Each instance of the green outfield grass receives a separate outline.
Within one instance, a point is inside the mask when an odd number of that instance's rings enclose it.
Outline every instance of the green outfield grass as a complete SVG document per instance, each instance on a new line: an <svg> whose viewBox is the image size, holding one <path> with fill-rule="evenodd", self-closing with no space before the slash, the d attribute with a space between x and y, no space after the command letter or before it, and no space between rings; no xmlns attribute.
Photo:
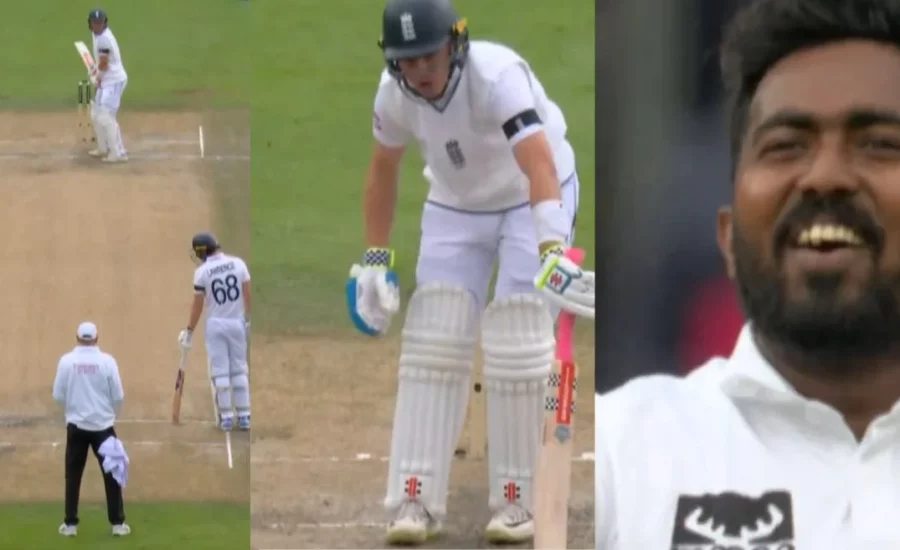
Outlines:
<svg viewBox="0 0 900 550"><path fill-rule="evenodd" d="M132 535L122 538L112 537L106 517L105 505L82 505L80 511L80 524L76 538L64 539L55 531L63 519L62 503L55 503L0 504L0 550L48 550L60 548L80 548L94 550L116 549L121 550L172 550L179 549L202 550L247 550L249 542L249 505L222 503L126 503L127 521L132 529Z"/></svg>
<svg viewBox="0 0 900 550"><path fill-rule="evenodd" d="M108 13L111 27L119 43L129 80L123 103L126 108L169 108L246 106L249 87L248 77L251 55L246 41L241 38L247 34L248 3L228 0L155 0L138 2L131 0L38 0L12 2L4 6L4 17L8 22L0 36L0 49L18 54L5 56L5 76L0 84L0 108L55 108L75 105L77 81L86 77L86 72L74 48L74 41L81 40L91 47L91 36L87 26L87 13L98 5Z"/></svg>
<svg viewBox="0 0 900 550"><path fill-rule="evenodd" d="M324 330L348 326L342 289L351 262L357 261L363 250L360 189L371 141L371 116L374 93L383 64L376 42L379 37L382 3L345 0L304 3L302 11L295 8L297 0L265 0L251 6L257 53L254 58L252 137L252 264L256 296L255 323L271 331ZM561 105L569 122L570 139L578 154L578 170L582 184L577 226L577 243L592 251L594 243L594 19L592 2L570 1L552 5L540 0L520 0L514 3L456 0L460 13L468 18L472 39L489 38L513 46L529 60L551 97ZM425 190L417 151L413 147L408 151L392 244L397 250L399 274L404 293L412 289L420 211Z"/></svg>

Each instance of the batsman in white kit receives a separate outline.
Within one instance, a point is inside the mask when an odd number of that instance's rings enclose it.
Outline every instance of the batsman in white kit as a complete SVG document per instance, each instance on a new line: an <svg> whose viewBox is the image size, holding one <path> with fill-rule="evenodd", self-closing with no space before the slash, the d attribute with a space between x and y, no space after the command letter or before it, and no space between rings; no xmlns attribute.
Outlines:
<svg viewBox="0 0 900 550"><path fill-rule="evenodd" d="M119 125L116 118L128 79L117 40L109 27L107 14L101 9L92 9L88 17L88 26L92 33L93 51L96 66L89 69L89 77L96 90L94 98L91 103L91 118L96 138L97 148L89 152L90 156L102 158L106 163L120 163L128 160Z"/></svg>
<svg viewBox="0 0 900 550"><path fill-rule="evenodd" d="M393 517L387 531L388 543L417 544L440 532L446 515L451 460L465 420L476 343L481 337L486 385L490 520L484 533L489 542L523 542L533 537L532 482L543 412L544 385L554 356L554 317L560 306L579 315L594 317L593 276L562 256L572 239L579 194L574 152L566 138L567 127L562 111L548 96L527 62L511 48L485 41L469 41L466 25L447 0L389 0L384 10L381 46L386 62L374 100L373 132L375 140L363 194L367 248L360 265L353 265L345 290L353 324L366 335L384 335L400 303L393 251L389 244L401 158L408 144L416 141L423 157L429 190L422 214L416 283L403 326L398 390L392 435L385 506ZM488 303L488 288L496 259L499 263L493 299Z"/></svg>
<svg viewBox="0 0 900 550"><path fill-rule="evenodd" d="M242 430L250 430L250 401L249 370L247 358L247 345L250 322L250 275L247 265L241 258L223 253L216 237L207 231L193 235L192 248L195 258L200 264L195 271L193 280L194 298L187 328L180 332L178 342L185 351L192 347L192 335L206 306L205 338L209 375L214 392L214 401L220 428L225 431L233 430L236 414L238 427Z"/></svg>

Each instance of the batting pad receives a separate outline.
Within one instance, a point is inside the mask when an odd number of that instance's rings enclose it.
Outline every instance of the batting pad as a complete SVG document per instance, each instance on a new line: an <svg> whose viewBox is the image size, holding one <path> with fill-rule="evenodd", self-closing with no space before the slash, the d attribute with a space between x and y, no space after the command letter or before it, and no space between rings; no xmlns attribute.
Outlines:
<svg viewBox="0 0 900 550"><path fill-rule="evenodd" d="M222 418L229 418L235 416L232 407L232 400L230 380L227 376L217 376L212 378L213 384L215 388L216 404L217 410Z"/></svg>
<svg viewBox="0 0 900 550"><path fill-rule="evenodd" d="M487 428L490 495L489 504L494 511L510 503L516 503L528 510L532 510L532 482L536 458L540 444L540 432L543 419L544 384L549 373L554 355L555 342L552 319L546 302L537 295L522 294L511 296L492 302L485 310L482 322L482 346L484 354L484 376L487 393Z"/></svg>
<svg viewBox="0 0 900 550"><path fill-rule="evenodd" d="M232 391L232 397L234 404L234 408L239 415L245 415L250 413L250 397L249 380L247 375L242 374L231 377Z"/></svg>
<svg viewBox="0 0 900 550"><path fill-rule="evenodd" d="M465 419L478 320L475 298L465 289L439 283L430 283L417 288L410 300L402 336L398 390L394 419L385 506L390 512L409 499L417 499L437 520L446 516L450 463Z"/></svg>
<svg viewBox="0 0 900 550"><path fill-rule="evenodd" d="M110 145L107 141L107 136L105 131L103 128L102 117L98 114L104 109L101 107L97 107L92 104L90 110L92 125L95 135L98 149L102 151L108 151Z"/></svg>

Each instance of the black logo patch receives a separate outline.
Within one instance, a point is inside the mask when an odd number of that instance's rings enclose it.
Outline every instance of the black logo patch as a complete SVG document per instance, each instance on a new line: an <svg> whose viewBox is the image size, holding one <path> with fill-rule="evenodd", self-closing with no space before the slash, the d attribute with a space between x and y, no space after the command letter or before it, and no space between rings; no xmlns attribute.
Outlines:
<svg viewBox="0 0 900 550"><path fill-rule="evenodd" d="M446 151L454 167L458 169L463 169L466 164L466 160L461 149L458 140L452 139L447 141L445 145Z"/></svg>
<svg viewBox="0 0 900 550"><path fill-rule="evenodd" d="M732 492L726 492L719 494L685 495L679 496L672 539L671 550L795 550L794 524L791 494L784 490L766 492L757 498Z"/></svg>

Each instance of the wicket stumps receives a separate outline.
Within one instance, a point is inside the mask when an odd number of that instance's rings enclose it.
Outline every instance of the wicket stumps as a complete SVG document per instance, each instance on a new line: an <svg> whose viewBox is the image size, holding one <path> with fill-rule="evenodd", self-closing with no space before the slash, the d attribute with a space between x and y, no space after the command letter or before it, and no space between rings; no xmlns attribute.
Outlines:
<svg viewBox="0 0 900 550"><path fill-rule="evenodd" d="M93 89L90 80L81 80L78 82L77 95L77 105L78 119L77 123L78 129L78 139L83 143L89 144L96 141L93 131L90 113L93 94Z"/></svg>

